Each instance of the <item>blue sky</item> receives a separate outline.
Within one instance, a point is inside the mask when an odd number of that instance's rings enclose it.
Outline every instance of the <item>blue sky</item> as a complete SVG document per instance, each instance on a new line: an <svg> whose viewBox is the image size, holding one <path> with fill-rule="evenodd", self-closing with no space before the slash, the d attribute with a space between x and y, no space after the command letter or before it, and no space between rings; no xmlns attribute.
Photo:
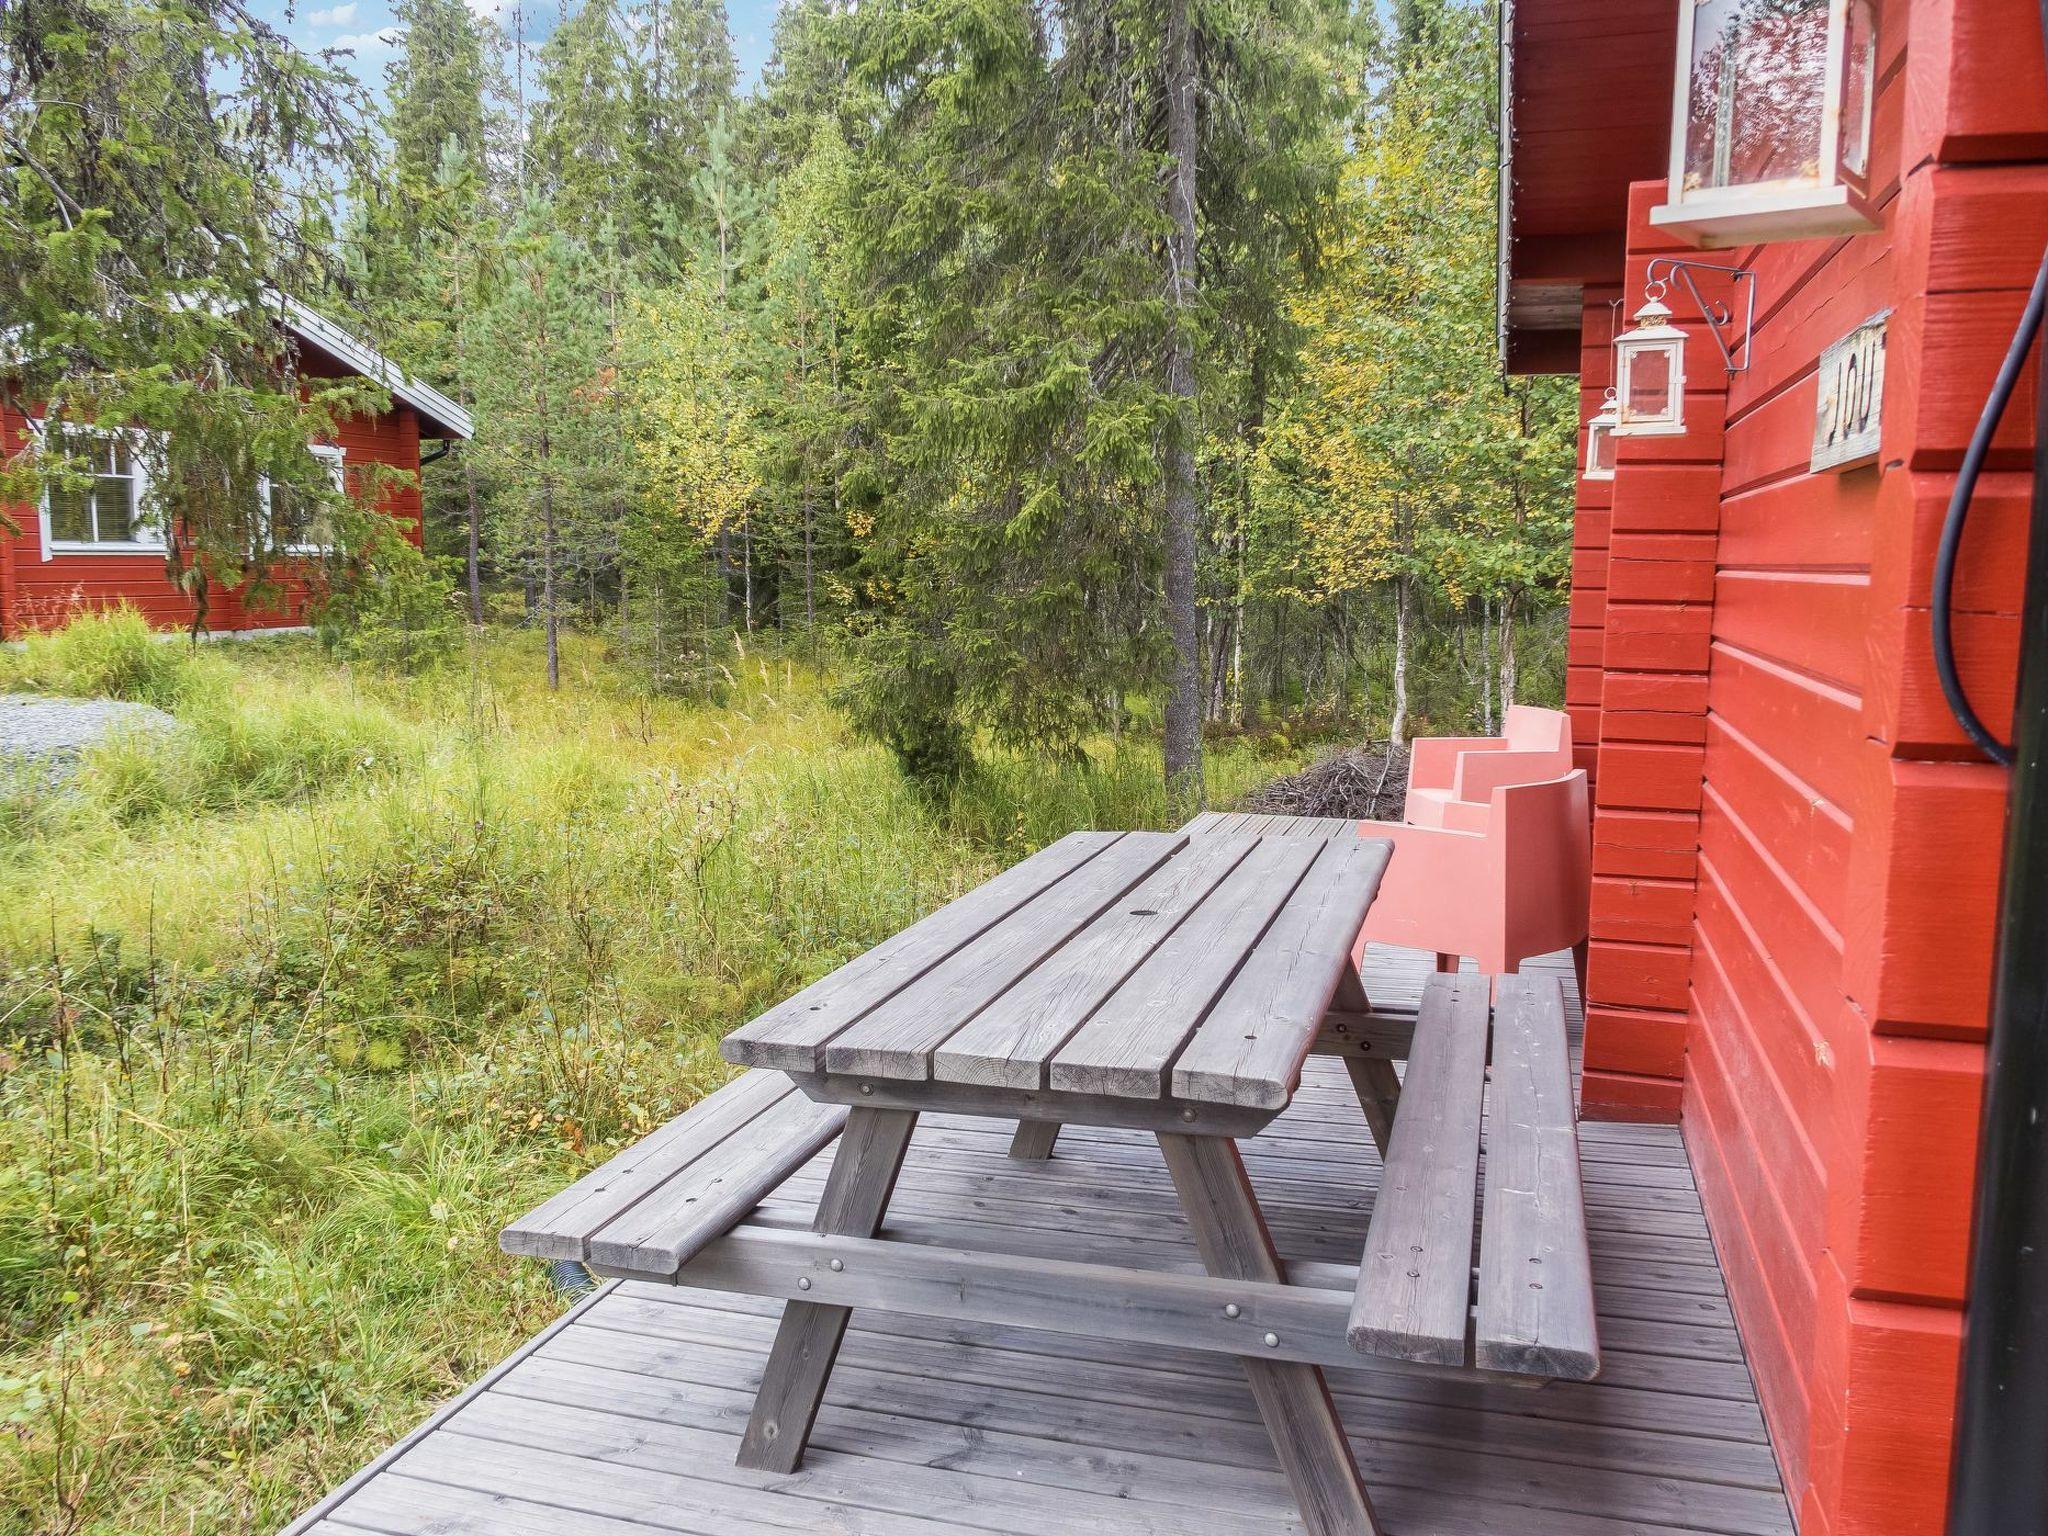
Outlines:
<svg viewBox="0 0 2048 1536"><path fill-rule="evenodd" d="M353 72L366 84L381 91L386 64L393 58L396 43L388 0L256 0L253 10L282 29L308 53L327 48L349 48L355 53ZM756 81L771 51L773 20L778 0L726 0L743 90ZM521 29L530 48L550 31L560 15L562 0L525 0ZM511 36L514 0L466 0L473 12L492 19Z"/></svg>

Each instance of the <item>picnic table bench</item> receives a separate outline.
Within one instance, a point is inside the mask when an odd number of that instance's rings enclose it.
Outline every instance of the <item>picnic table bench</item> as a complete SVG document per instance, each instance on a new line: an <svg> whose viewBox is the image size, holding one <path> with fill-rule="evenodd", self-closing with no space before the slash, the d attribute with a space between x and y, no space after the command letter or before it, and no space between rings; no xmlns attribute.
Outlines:
<svg viewBox="0 0 2048 1536"><path fill-rule="evenodd" d="M900 933L728 1036L723 1052L748 1072L503 1231L506 1252L581 1261L598 1274L783 1298L787 1304L738 1454L742 1466L784 1472L798 1466L853 1308L1032 1328L1239 1356L1309 1531L1360 1534L1380 1530L1321 1371L1371 1355L1418 1370L1498 1373L1526 1381L1591 1378L1599 1367L1561 988L1553 977L1507 976L1431 975L1413 1017L1373 1011L1350 952L1388 859L1388 846L1338 825L1261 822L1256 831L1073 833ZM1046 1157L1061 1123L1116 1126L1155 1134L1206 1273L1039 1259L889 1239L883 1231L889 1199L920 1114L931 1110L1020 1121L1013 1156ZM1289 1284L1236 1148L1287 1108L1310 1051L1344 1058L1385 1169L1353 1288ZM835 1136L839 1142L810 1231L739 1221Z"/></svg>

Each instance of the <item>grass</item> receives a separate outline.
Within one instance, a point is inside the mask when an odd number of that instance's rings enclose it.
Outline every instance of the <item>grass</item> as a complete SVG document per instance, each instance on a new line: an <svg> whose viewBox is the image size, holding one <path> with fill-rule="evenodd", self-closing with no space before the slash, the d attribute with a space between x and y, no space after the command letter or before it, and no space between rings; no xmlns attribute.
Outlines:
<svg viewBox="0 0 2048 1536"><path fill-rule="evenodd" d="M1157 747L1138 738L1060 766L1001 756L940 805L909 788L879 750L852 739L826 701L826 681L785 660L745 657L722 708L643 697L612 670L594 641L571 640L562 694L548 693L530 636L494 635L444 670L409 680L336 666L303 640L197 650L155 642L119 616L0 657L0 686L134 697L172 710L180 731L96 748L66 791L26 778L0 796L0 1437L0 1533L271 1531L559 1311L541 1266L498 1255L497 1227L725 1077L714 1044L732 1026L1019 856L1074 827L1161 824ZM1244 736L1210 751L1211 803L1223 803L1299 760L1293 746Z"/></svg>

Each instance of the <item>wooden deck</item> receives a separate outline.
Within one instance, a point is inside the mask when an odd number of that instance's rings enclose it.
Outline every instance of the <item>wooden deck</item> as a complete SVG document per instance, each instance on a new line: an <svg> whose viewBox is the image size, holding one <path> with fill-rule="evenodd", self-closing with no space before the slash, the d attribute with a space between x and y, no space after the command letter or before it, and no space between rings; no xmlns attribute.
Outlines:
<svg viewBox="0 0 2048 1536"><path fill-rule="evenodd" d="M626 1283L604 1287L291 1526L291 1536L506 1534L510 1536L732 1536L761 1531L900 1536L976 1531L1052 1536L1270 1536L1301 1529L1241 1371L1227 1357L1139 1350L1040 1333L857 1313L802 1470L788 1477L744 1471L733 1464L779 1309L765 1300ZM1367 1360L1328 1377L1379 1513L1392 1536L1639 1536L1683 1531L1768 1536L1793 1530L1679 1136L1671 1128L1584 1125L1581 1140L1604 1369L1598 1382L1526 1388L1421 1374ZM1050 1163L1012 1162L1000 1125L933 1115L920 1125L885 1231L934 1241L1171 1268L1197 1268L1159 1152L1147 1135L1068 1127ZM1291 1263L1356 1266L1381 1167L1342 1067L1317 1057L1292 1108L1243 1151L1281 1252ZM1375 952L1364 978L1377 1006L1413 1007L1425 972L1422 956ZM807 1223L830 1149L749 1220L769 1224Z"/></svg>

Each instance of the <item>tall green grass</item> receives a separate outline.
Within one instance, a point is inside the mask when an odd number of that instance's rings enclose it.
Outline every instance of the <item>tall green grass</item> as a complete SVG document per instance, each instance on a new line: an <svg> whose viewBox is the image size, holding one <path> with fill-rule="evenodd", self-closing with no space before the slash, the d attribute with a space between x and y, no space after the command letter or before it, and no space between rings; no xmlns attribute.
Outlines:
<svg viewBox="0 0 2048 1536"><path fill-rule="evenodd" d="M179 732L98 749L67 788L23 787L0 816L0 1423L0 1532L269 1531L537 1328L558 1306L539 1267L499 1257L493 1235L504 1221L723 1080L715 1043L729 1028L1033 848L1079 825L1159 825L1165 813L1155 746L1135 739L1058 767L997 755L944 800L924 797L829 709L825 681L786 661L747 657L723 708L647 698L625 686L593 642L571 644L562 694L548 693L530 637L495 637L420 679L338 668L305 643L132 654L119 618L87 640L57 638L4 661L5 681L71 692L114 686L173 710ZM1222 803L1292 761L1244 738L1211 752L1212 798Z"/></svg>

